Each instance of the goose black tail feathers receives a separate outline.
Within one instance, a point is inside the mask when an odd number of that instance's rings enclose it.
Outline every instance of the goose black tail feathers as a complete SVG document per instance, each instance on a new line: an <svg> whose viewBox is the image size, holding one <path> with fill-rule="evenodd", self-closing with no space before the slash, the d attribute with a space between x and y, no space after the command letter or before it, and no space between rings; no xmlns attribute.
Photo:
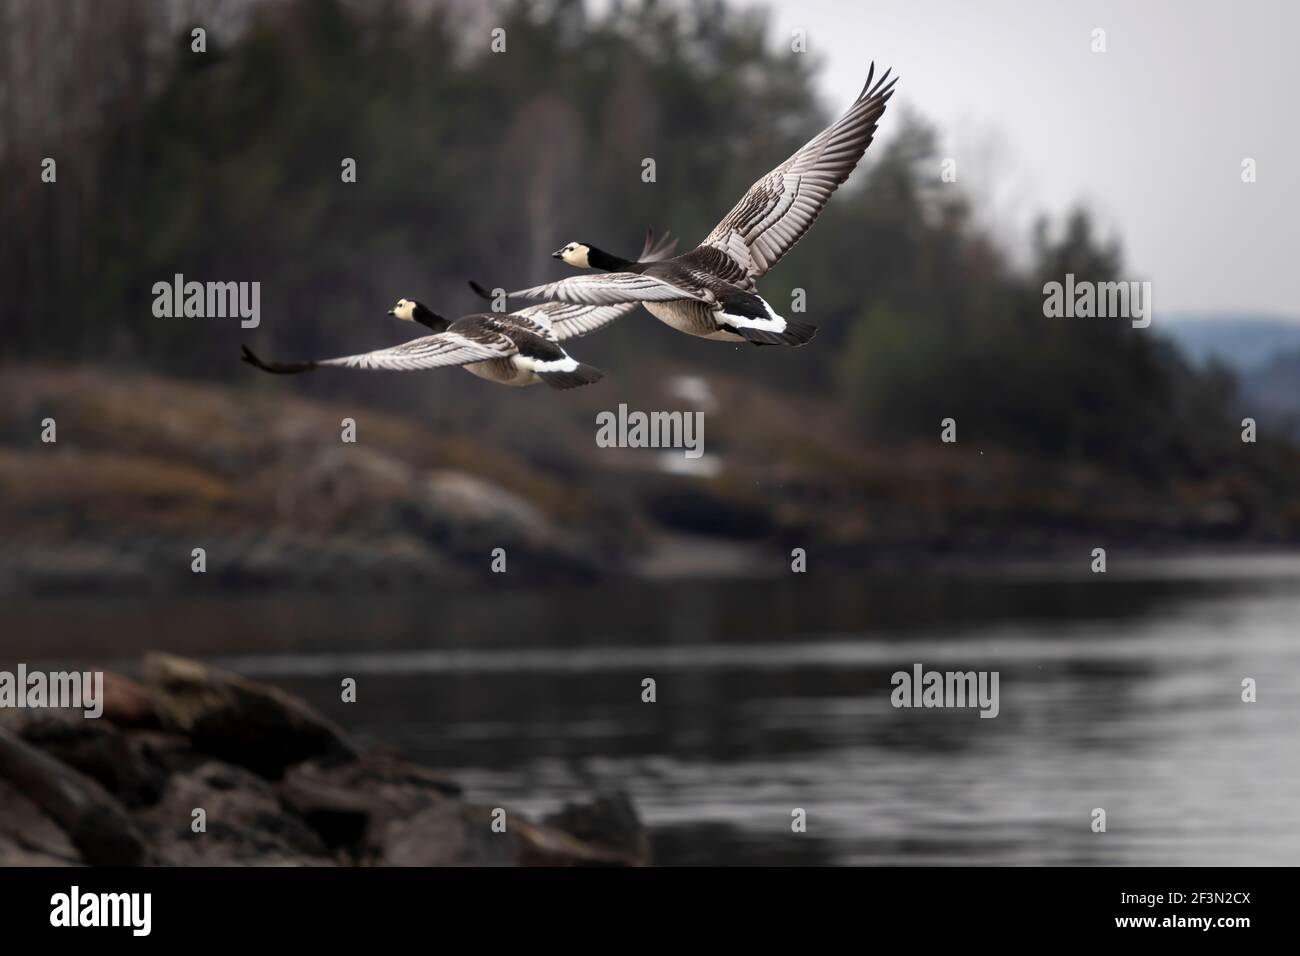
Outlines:
<svg viewBox="0 0 1300 956"><path fill-rule="evenodd" d="M778 332L749 327L732 327L728 329L755 345L780 345L800 347L816 336L816 326L809 323L786 320L784 331Z"/></svg>
<svg viewBox="0 0 1300 956"><path fill-rule="evenodd" d="M590 365L580 363L572 371L537 371L538 377L549 387L557 389L568 389L594 383L602 379L606 375L603 371Z"/></svg>
<svg viewBox="0 0 1300 956"><path fill-rule="evenodd" d="M732 287L719 294L719 304L722 312L721 320L727 330L736 334L755 344L764 345L781 345L797 347L809 342L816 335L816 327L809 323L789 320L777 315L761 297L754 293Z"/></svg>
<svg viewBox="0 0 1300 956"><path fill-rule="evenodd" d="M277 374L296 374L318 368L318 363L314 362L290 363L267 363L262 360L246 346L242 346L242 361L268 373Z"/></svg>

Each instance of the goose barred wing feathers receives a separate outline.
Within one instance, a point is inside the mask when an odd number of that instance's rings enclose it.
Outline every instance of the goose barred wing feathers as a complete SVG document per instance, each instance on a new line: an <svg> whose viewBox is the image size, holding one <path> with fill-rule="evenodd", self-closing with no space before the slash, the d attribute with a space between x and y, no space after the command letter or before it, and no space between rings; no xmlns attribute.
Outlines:
<svg viewBox="0 0 1300 956"><path fill-rule="evenodd" d="M509 293L510 297L535 298L598 306L641 302L670 301L693 297L682 287L647 274L620 272L578 275L554 282Z"/></svg>
<svg viewBox="0 0 1300 956"><path fill-rule="evenodd" d="M481 329L471 338L461 333L450 331L413 340L397 346L356 355L325 360L316 364L367 369L411 370L464 365L474 362L506 357L516 352L514 343L506 336L499 332Z"/></svg>
<svg viewBox="0 0 1300 956"><path fill-rule="evenodd" d="M603 306L583 305L560 301L552 301L523 308L510 313L513 317L546 325L552 338L559 341L588 334L632 312L637 307L635 302Z"/></svg>
<svg viewBox="0 0 1300 956"><path fill-rule="evenodd" d="M873 85L874 63L862 92L849 109L836 121L766 175L758 180L702 243L724 252L746 270L751 280L764 275L810 228L837 187L846 180L869 146L897 79L889 83L889 70Z"/></svg>
<svg viewBox="0 0 1300 956"><path fill-rule="evenodd" d="M265 371L276 373L296 373L320 367L346 367L362 369L415 370L462 365L509 356L516 351L514 343L502 333L485 327L473 330L472 335L449 331L412 340L397 346L355 355L300 363L282 363L264 362L247 348L243 349L243 360Z"/></svg>

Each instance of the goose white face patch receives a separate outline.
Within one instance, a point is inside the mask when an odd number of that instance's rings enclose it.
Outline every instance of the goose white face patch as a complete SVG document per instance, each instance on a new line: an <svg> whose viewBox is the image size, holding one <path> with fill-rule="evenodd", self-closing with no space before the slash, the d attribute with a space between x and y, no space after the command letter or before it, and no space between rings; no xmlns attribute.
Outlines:
<svg viewBox="0 0 1300 956"><path fill-rule="evenodd" d="M588 259L589 247L581 243L571 243L564 248L561 254L561 258L566 264L578 268L590 268Z"/></svg>
<svg viewBox="0 0 1300 956"><path fill-rule="evenodd" d="M413 300L400 299L393 310L394 316L403 321L414 321L413 317L414 313L415 304Z"/></svg>

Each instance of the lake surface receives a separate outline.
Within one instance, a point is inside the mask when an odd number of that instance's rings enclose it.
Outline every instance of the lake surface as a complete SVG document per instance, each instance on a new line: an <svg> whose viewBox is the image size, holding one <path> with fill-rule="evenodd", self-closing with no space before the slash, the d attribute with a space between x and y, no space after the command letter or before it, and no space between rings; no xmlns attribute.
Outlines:
<svg viewBox="0 0 1300 956"><path fill-rule="evenodd" d="M151 648L198 656L299 693L369 744L386 746L450 772L477 802L540 814L603 789L628 790L652 832L658 862L669 864L1300 864L1300 555L1112 561L1109 574L1040 566L935 574L809 574L754 581L638 582L578 589L326 598L297 595L174 601L61 600L9 606L1 658L42 664L126 661ZM976 709L895 709L890 675L919 663L927 669L999 671L1000 715L981 720ZM360 682L357 704L339 702L339 680L348 675ZM1258 703L1241 702L1243 678L1258 682ZM806 810L807 833L791 832L792 808ZM1106 809L1107 833L1091 832L1093 808ZM642 703L642 681L656 680L657 702Z"/></svg>

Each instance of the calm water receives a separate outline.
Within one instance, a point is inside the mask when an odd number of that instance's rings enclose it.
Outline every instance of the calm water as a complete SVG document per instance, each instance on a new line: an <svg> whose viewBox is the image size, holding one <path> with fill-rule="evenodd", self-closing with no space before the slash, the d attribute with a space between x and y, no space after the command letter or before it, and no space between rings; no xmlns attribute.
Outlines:
<svg viewBox="0 0 1300 956"><path fill-rule="evenodd" d="M9 609L3 657L30 661L122 660L152 647L201 656L302 694L363 739L451 771L477 801L540 813L599 789L627 789L651 828L660 863L939 864L1300 864L1300 557L1235 557L1131 564L1102 576L1033 568L941 575L800 576L751 582L640 583L582 590L329 599L280 597L169 604L103 601L31 605ZM999 670L1001 715L979 720L976 711L893 709L889 676L918 662L938 670ZM359 702L338 702L340 677L359 678ZM1094 835L1088 825L1093 807L1107 810L1108 833ZM1258 680L1259 703L1240 702L1244 677ZM808 833L791 833L793 807L807 810ZM657 680L657 703L641 703L643 677Z"/></svg>

